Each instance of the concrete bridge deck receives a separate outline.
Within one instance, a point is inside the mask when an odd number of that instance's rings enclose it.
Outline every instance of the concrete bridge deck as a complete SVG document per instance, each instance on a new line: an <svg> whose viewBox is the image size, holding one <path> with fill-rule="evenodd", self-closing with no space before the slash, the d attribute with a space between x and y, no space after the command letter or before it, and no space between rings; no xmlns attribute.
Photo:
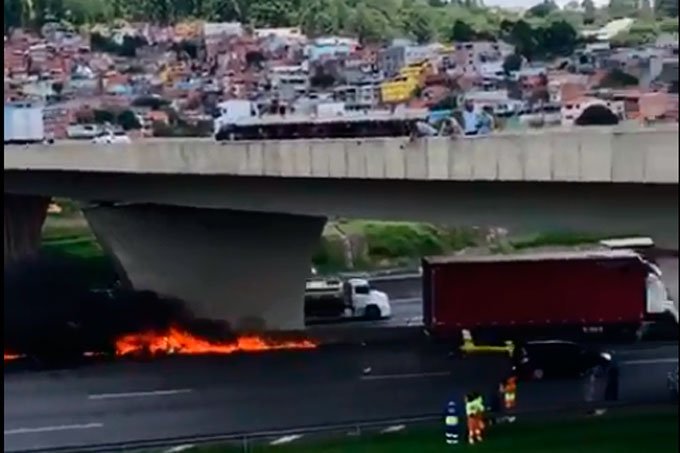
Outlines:
<svg viewBox="0 0 680 453"><path fill-rule="evenodd" d="M4 170L64 171L145 174L205 175L307 178L376 179L460 181L524 181L678 183L678 127L672 126L646 129L589 128L529 131L520 133L506 133L482 137L421 139L411 142L405 138L268 141L256 142L218 142L208 139L149 139L126 145L94 145L88 142L59 142L53 146L5 147Z"/></svg>
<svg viewBox="0 0 680 453"><path fill-rule="evenodd" d="M95 145L88 142L64 142L49 146L6 147L4 156L5 230L5 263L9 253L25 254L38 248L37 236L48 196L59 196L85 201L87 219L105 248L115 255L133 286L185 300L197 315L228 320L236 328L297 329L303 325L302 296L312 254L328 216L419 221L460 226L504 226L514 231L576 230L609 234L649 234L661 246L678 249L678 126L648 129L594 128L502 134L471 138L399 139L310 140L220 143L209 140L146 140L127 145Z"/></svg>

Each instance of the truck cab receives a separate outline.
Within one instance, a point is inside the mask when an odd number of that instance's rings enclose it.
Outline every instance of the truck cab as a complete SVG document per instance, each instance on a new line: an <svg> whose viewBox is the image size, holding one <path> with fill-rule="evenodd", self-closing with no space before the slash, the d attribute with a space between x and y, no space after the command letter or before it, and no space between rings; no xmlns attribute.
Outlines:
<svg viewBox="0 0 680 453"><path fill-rule="evenodd" d="M214 121L214 134L216 139L221 140L229 137L232 132L233 127L240 122L259 117L260 113L256 104L252 101L246 100L233 99L222 102L217 105L216 117Z"/></svg>
<svg viewBox="0 0 680 453"><path fill-rule="evenodd" d="M647 270L646 287L646 307L645 320L653 322L659 321L663 321L678 325L678 311L674 302L671 297L665 284L662 279L662 272L655 260L655 245L654 240L648 237L628 237L626 238L618 238L608 239L600 241L600 245L611 250L630 250L638 254Z"/></svg>
<svg viewBox="0 0 680 453"><path fill-rule="evenodd" d="M324 279L320 278L314 278L307 281L305 291L305 301L304 305L305 317L307 321L360 318L374 320L391 317L391 307L387 294L372 288L368 280L361 278L351 278L344 281L337 278Z"/></svg>
<svg viewBox="0 0 680 453"><path fill-rule="evenodd" d="M666 320L672 322L676 325L678 324L678 311L674 302L670 296L666 286L662 280L662 272L659 267L652 263L645 261L648 271L646 283L647 298L646 315L649 320Z"/></svg>

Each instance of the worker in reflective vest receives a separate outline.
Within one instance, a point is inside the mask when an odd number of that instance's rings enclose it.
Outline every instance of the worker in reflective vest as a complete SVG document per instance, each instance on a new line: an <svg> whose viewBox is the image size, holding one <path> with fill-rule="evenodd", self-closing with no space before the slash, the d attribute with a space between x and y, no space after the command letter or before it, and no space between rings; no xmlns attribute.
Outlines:
<svg viewBox="0 0 680 453"><path fill-rule="evenodd" d="M455 399L451 399L447 404L445 411L445 431L446 443L450 445L455 445L459 443L461 434L461 426L459 414Z"/></svg>
<svg viewBox="0 0 680 453"><path fill-rule="evenodd" d="M504 409L507 411L511 411L515 409L516 402L517 382L517 378L514 376L510 376L506 381L504 387Z"/></svg>
<svg viewBox="0 0 680 453"><path fill-rule="evenodd" d="M483 441L483 432L485 427L484 416L484 404L482 396L478 394L471 394L466 397L466 413L468 429L468 442L472 444Z"/></svg>
<svg viewBox="0 0 680 453"><path fill-rule="evenodd" d="M486 428L486 408L483 396L481 394L477 394L476 397L475 402L477 409L476 416L478 420L477 423L478 432L477 435L477 441L481 443L483 434Z"/></svg>
<svg viewBox="0 0 680 453"><path fill-rule="evenodd" d="M503 406L504 415L500 416L497 420L499 422L507 422L511 423L515 421L515 416L510 414L514 411L516 405L517 383L517 379L515 376L511 376L502 383L500 385L500 394Z"/></svg>

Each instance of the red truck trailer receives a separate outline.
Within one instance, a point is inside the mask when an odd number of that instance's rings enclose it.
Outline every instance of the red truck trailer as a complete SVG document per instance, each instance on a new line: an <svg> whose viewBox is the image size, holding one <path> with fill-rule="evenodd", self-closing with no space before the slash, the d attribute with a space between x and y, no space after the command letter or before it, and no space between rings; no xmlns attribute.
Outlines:
<svg viewBox="0 0 680 453"><path fill-rule="evenodd" d="M639 333L647 312L647 287L651 268L638 254L627 250L610 250L510 255L436 257L423 259L423 318L425 326L432 335L441 338L460 338L461 330L468 329L476 337L486 341L503 340L520 340L532 338L570 338L586 335L624 335L632 337Z"/></svg>

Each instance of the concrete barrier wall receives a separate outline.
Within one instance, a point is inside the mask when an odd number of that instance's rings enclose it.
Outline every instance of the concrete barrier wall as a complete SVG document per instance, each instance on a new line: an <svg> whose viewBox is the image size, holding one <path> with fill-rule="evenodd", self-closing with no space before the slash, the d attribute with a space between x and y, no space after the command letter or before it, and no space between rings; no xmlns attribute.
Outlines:
<svg viewBox="0 0 680 453"><path fill-rule="evenodd" d="M234 175L309 178L393 179L412 180L495 181L627 182L648 183L678 183L678 127L646 129L618 129L595 127L581 129L546 131L529 131L518 134L501 134L485 137L420 139L412 142L404 138L328 140L303 140L221 143L201 139L140 141L131 145L94 145L90 143L66 142L55 145L5 149L5 170L65 170L89 172Z"/></svg>

